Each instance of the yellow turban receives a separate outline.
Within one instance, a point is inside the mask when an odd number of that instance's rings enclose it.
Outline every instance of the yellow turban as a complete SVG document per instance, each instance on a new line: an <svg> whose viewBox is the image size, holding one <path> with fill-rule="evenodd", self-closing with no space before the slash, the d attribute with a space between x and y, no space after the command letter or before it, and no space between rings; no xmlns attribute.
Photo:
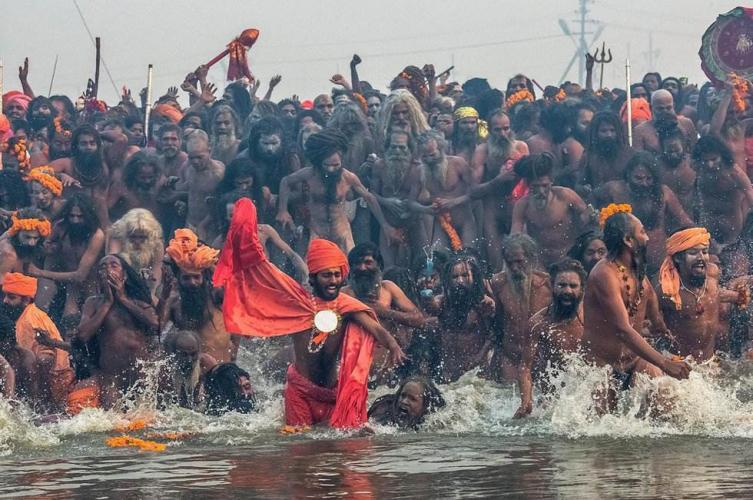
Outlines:
<svg viewBox="0 0 753 500"><path fill-rule="evenodd" d="M488 135L488 126L486 121L479 119L479 115L478 111L474 108L469 106L458 107L454 112L453 115L454 120L460 120L466 118L476 118L478 122L478 134L480 138L485 139Z"/></svg>
<svg viewBox="0 0 753 500"><path fill-rule="evenodd" d="M663 294L669 297L675 305L676 310L680 310L682 306L680 291L680 277L672 258L673 255L682 252L698 245L709 245L710 239L710 235L705 228L696 227L683 230L675 233L666 240L666 256L660 268L659 275L659 280Z"/></svg>

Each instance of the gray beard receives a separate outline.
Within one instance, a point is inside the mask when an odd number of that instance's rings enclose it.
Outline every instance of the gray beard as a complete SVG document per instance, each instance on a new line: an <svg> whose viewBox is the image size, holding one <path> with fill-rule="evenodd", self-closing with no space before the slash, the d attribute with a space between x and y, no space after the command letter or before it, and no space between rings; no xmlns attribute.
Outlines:
<svg viewBox="0 0 753 500"><path fill-rule="evenodd" d="M236 142L236 136L234 132L231 134L221 134L215 135L213 143L213 148L218 148L224 150L230 149L235 146Z"/></svg>
<svg viewBox="0 0 753 500"><path fill-rule="evenodd" d="M194 400L195 391L197 386L199 385L201 372L199 360L194 364L191 372L187 375L182 374L179 370L175 369L173 372L173 385L178 398L178 403L188 408L194 408L198 402Z"/></svg>
<svg viewBox="0 0 753 500"><path fill-rule="evenodd" d="M385 193L390 196L395 195L399 192L406 175L411 165L411 158L409 156L404 159L397 160L387 158L385 162L385 182L384 184L386 188Z"/></svg>
<svg viewBox="0 0 753 500"><path fill-rule="evenodd" d="M488 155L487 164L494 167L500 166L510 158L512 147L512 141L504 136L500 137L491 137L491 135L487 143L488 147Z"/></svg>
<svg viewBox="0 0 753 500"><path fill-rule="evenodd" d="M447 176L449 169L449 163L446 157L442 157L444 158L436 165L427 165L427 167L431 176L440 183L440 184L444 189L446 186Z"/></svg>
<svg viewBox="0 0 753 500"><path fill-rule="evenodd" d="M529 298L531 285L530 274L526 274L524 277L518 278L511 274L511 288L515 295L522 301L527 305Z"/></svg>

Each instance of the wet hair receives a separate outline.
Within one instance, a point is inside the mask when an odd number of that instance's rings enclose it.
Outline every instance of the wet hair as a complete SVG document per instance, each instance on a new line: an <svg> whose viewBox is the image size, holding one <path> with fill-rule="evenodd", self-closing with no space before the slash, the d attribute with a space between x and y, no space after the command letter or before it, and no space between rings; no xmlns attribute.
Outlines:
<svg viewBox="0 0 753 500"><path fill-rule="evenodd" d="M467 305L471 306L479 304L484 297L485 291L482 272L476 260L466 255L456 254L451 257L442 270L440 277L443 285L446 302L450 305L454 305L454 288L451 284L453 268L458 265L462 264L467 265L472 277L473 281L470 287ZM467 319L468 309L462 311L457 307L444 307L440 315L443 320L456 327L461 326Z"/></svg>
<svg viewBox="0 0 753 500"><path fill-rule="evenodd" d="M588 141L586 147L589 150L593 150L599 142L598 131L602 124L607 124L612 125L615 129L617 143L620 149L626 147L626 142L624 129L624 125L618 115L614 112L604 110L606 111L600 111L595 114L589 126L588 135Z"/></svg>
<svg viewBox="0 0 753 500"><path fill-rule="evenodd" d="M693 149L692 158L694 161L699 162L704 154L712 154L714 153L720 155L723 164L725 168L732 168L734 165L734 159L730 148L720 139L712 135L705 135L700 138Z"/></svg>
<svg viewBox="0 0 753 500"><path fill-rule="evenodd" d="M659 219L659 213L663 207L664 203L664 195L658 163L654 154L644 151L637 151L631 158L626 165L623 174L623 179L629 186L632 173L639 167L644 167L652 177L653 181L650 191L651 205L651 209L649 213L641 212L639 207L633 207L634 215L640 219L648 230L654 229Z"/></svg>
<svg viewBox="0 0 753 500"><path fill-rule="evenodd" d="M363 242L353 247L350 251L347 256L349 267L353 268L361 262L363 258L370 256L374 258L380 269L383 269L384 265L383 257L378 247L371 242Z"/></svg>
<svg viewBox="0 0 753 500"><path fill-rule="evenodd" d="M73 103L69 97L64 95L53 95L49 97L50 102L53 103L57 101L62 103L66 113L68 115L68 119L75 119L76 113Z"/></svg>
<svg viewBox="0 0 753 500"><path fill-rule="evenodd" d="M94 204L91 198L88 194L81 192L76 192L67 199L57 216L56 221L66 227L68 226L68 218L73 208L78 207L82 213L83 223L87 229L87 233L90 237L99 227L99 221Z"/></svg>
<svg viewBox="0 0 753 500"><path fill-rule="evenodd" d="M243 85L238 82L229 83L225 88L225 92L229 92L232 97L232 107L236 113L236 118L243 122L251 111L253 106L251 98L247 89Z"/></svg>
<svg viewBox="0 0 753 500"><path fill-rule="evenodd" d="M207 413L211 415L220 415L228 411L240 410L255 411L256 402L254 398L251 399L251 404L245 408L237 404L239 399L238 390L239 381L241 377L246 377L250 379L249 373L239 367L234 363L223 363L215 366L205 377L205 386Z"/></svg>
<svg viewBox="0 0 753 500"><path fill-rule="evenodd" d="M151 294L145 281L135 269L121 256L117 254L109 254L104 257L111 256L117 258L121 264L126 278L124 285L124 290L127 297L133 300L137 300L151 305L152 301Z"/></svg>
<svg viewBox="0 0 753 500"><path fill-rule="evenodd" d="M632 96L634 96L635 92L635 91L638 87L643 88L647 95L649 93L644 84L645 83L640 82L638 83L634 83L630 85L631 95Z"/></svg>
<svg viewBox="0 0 753 500"><path fill-rule="evenodd" d="M422 147L428 144L433 141L437 143L438 148L443 152L447 149L448 142L443 133L433 129L429 129L419 134L416 140L417 147Z"/></svg>
<svg viewBox="0 0 753 500"><path fill-rule="evenodd" d="M123 169L123 179L124 183L129 189L133 189L136 184L136 178L142 166L148 165L154 167L155 179L155 183L158 181L161 174L161 163L159 159L155 154L144 151L138 151L129 158Z"/></svg>
<svg viewBox="0 0 753 500"><path fill-rule="evenodd" d="M407 268L394 266L385 270L382 276L383 280L393 281L414 304L418 304L420 298L416 283L416 280L411 271Z"/></svg>
<svg viewBox="0 0 753 500"><path fill-rule="evenodd" d="M408 383L416 383L421 385L424 389L422 393L424 404L425 414L430 414L446 406L446 403L441 392L436 386L432 380L423 376L414 375L404 379L396 392L398 397Z"/></svg>
<svg viewBox="0 0 753 500"><path fill-rule="evenodd" d="M12 210L16 210L20 208L30 206L30 200L27 184L23 179L21 173L15 170L3 169L0 172L0 186L4 187L6 191L6 196L8 203L7 209Z"/></svg>
<svg viewBox="0 0 753 500"><path fill-rule="evenodd" d="M382 138L387 135L394 107L399 104L405 104L408 109L408 119L411 129L411 133L416 135L430 129L423 112L421 105L416 98L410 91L403 89L399 89L392 92L384 101L379 113L378 120L378 133Z"/></svg>
<svg viewBox="0 0 753 500"><path fill-rule="evenodd" d="M79 154L78 147L79 140L81 136L86 135L92 136L96 143L98 152L101 152L102 148L102 141L99 133L91 124L82 124L73 131L71 141L71 153L74 158Z"/></svg>
<svg viewBox="0 0 753 500"><path fill-rule="evenodd" d="M280 137L284 151L286 143L284 129L281 121L276 116L265 116L259 120L249 129L247 142L248 146L249 156L253 159L256 153L259 141L262 135L277 135Z"/></svg>
<svg viewBox="0 0 753 500"><path fill-rule="evenodd" d="M253 106L252 111L256 111L258 115L262 118L270 116L279 117L280 113L278 106L274 102L270 101L263 100L258 102Z"/></svg>
<svg viewBox="0 0 753 500"><path fill-rule="evenodd" d="M628 236L632 237L634 230L634 223L629 213L621 212L611 216L606 220L603 231L603 240L607 250L608 257L612 259L616 258L625 246L624 238Z"/></svg>
<svg viewBox="0 0 753 500"><path fill-rule="evenodd" d="M540 108L536 103L532 103L525 101L521 101L513 106L510 110L511 126L515 133L519 135L526 131L536 132L537 131L540 114Z"/></svg>
<svg viewBox="0 0 753 500"><path fill-rule="evenodd" d="M206 115L201 112L191 111L186 113L185 113L179 122L178 125L181 129L185 128L190 119L197 116L200 120L200 129L205 130L207 129L206 121L207 121Z"/></svg>
<svg viewBox="0 0 753 500"><path fill-rule="evenodd" d="M246 158L236 158L227 165L223 178L218 185L215 192L217 197L237 189L234 185L235 180L239 178L250 177L254 180L251 189L250 197L257 203L263 198L262 189L263 188L260 174L251 160Z"/></svg>
<svg viewBox="0 0 753 500"><path fill-rule="evenodd" d="M587 274L583 266L580 261L566 257L550 265L549 272L552 287L554 290L554 286L557 274L565 272L571 272L576 273L579 277L582 287L585 286L587 278Z"/></svg>
<svg viewBox="0 0 753 500"><path fill-rule="evenodd" d="M515 233L507 236L502 240L501 251L505 261L509 251L519 247L530 262L535 263L537 259L539 251L539 248L536 242L529 235L522 233Z"/></svg>
<svg viewBox="0 0 753 500"><path fill-rule="evenodd" d="M586 250L591 243L596 240L603 240L603 236L598 232L592 230L584 233L577 237L574 243L567 253L567 257L578 261L582 263L584 256Z"/></svg>
<svg viewBox="0 0 753 500"><path fill-rule="evenodd" d="M341 104L335 107L332 115L327 123L327 128L334 128L343 131L346 125L354 123L358 124L360 132L365 132L369 130L366 116L359 105L354 102L350 102L345 104Z"/></svg>
<svg viewBox="0 0 753 500"><path fill-rule="evenodd" d="M321 132L311 135L306 142L304 153L306 159L316 168L321 168L323 163L327 158L336 153L344 154L347 149L348 143L346 138L340 131L333 129L326 129Z"/></svg>
<svg viewBox="0 0 753 500"><path fill-rule="evenodd" d="M475 106L481 118L485 120L489 119L491 114L504 106L504 93L498 89L494 88L481 94L476 101Z"/></svg>
<svg viewBox="0 0 753 500"><path fill-rule="evenodd" d="M220 104L220 105L213 107L211 113L209 123L210 131L212 135L215 135L214 127L214 123L217 116L224 113L230 114L235 130L236 137L242 136L242 132L240 126L240 122L238 114L235 109L231 106L227 104Z"/></svg>
<svg viewBox="0 0 753 500"><path fill-rule="evenodd" d="M551 177L554 167L554 157L548 152L546 153L534 154L524 157L517 162L514 167L515 173L529 182L547 176Z"/></svg>
<svg viewBox="0 0 753 500"><path fill-rule="evenodd" d="M180 140L182 140L182 129L178 125L171 123L166 123L160 127L156 134L157 138L161 139L165 133L170 132L175 132Z"/></svg>
<svg viewBox="0 0 753 500"><path fill-rule="evenodd" d="M553 103L542 110L539 120L539 125L551 135L554 142L558 144L564 141L568 136L570 131L569 126L570 122L568 108L565 103Z"/></svg>
<svg viewBox="0 0 753 500"><path fill-rule="evenodd" d="M647 72L643 77L641 81L643 83L645 83L646 79L650 76L654 76L659 84L659 88L661 88L661 83L662 85L663 80L659 72Z"/></svg>

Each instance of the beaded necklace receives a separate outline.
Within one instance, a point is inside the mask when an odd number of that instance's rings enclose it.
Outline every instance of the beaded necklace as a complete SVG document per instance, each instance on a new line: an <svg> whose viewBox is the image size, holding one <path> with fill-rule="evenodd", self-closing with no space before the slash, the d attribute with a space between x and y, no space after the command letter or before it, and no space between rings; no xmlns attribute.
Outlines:
<svg viewBox="0 0 753 500"><path fill-rule="evenodd" d="M638 306L641 304L643 296L643 290L642 283L638 283L638 295L635 301L632 300L631 292L631 288L629 283L629 279L626 267L623 265L615 262L618 270L621 273L622 279L625 284L627 295L627 302L626 306L630 317L634 317L638 310Z"/></svg>
<svg viewBox="0 0 753 500"><path fill-rule="evenodd" d="M685 286L681 278L680 279L681 289L683 289L689 293L694 296L696 304L695 309L696 316L700 316L705 312L705 308L701 302L701 300L704 296L706 292L707 280L705 280L702 288L700 292L696 293L691 290Z"/></svg>

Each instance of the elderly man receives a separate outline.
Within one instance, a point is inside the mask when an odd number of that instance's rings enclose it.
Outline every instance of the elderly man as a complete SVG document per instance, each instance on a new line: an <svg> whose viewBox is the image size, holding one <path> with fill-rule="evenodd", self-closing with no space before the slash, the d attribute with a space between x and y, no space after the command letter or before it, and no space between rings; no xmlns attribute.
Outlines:
<svg viewBox="0 0 753 500"><path fill-rule="evenodd" d="M6 315L16 322L16 338L18 346L32 352L37 357L39 378L38 383L42 404L52 410L58 411L62 409L74 379L74 373L71 367L68 353L61 349L54 349L41 344L38 340L38 331L46 332L53 340L62 341L62 337L55 325L45 312L35 306L33 302L37 289L37 279L19 273L6 273L4 277L2 289L4 295L2 310Z"/></svg>
<svg viewBox="0 0 753 500"><path fill-rule="evenodd" d="M211 130L210 128L211 136L210 140L212 155L212 159L222 162L225 165L229 164L237 155L240 143L240 123L237 115L231 106L222 104L212 109L212 116L210 122Z"/></svg>
<svg viewBox="0 0 753 500"><path fill-rule="evenodd" d="M406 358L395 338L379 324L373 311L356 299L339 293L349 270L346 257L334 243L317 238L311 242L307 256L312 294L269 262L259 241L255 206L248 198L237 201L221 258L214 275L214 284L225 288L224 319L228 331L239 334L268 337L293 334L295 361L288 369L285 393L285 419L287 425L306 426L327 421L332 427L345 428L360 427L367 419L367 382L375 339L390 351L390 363L399 364Z"/></svg>
<svg viewBox="0 0 753 500"><path fill-rule="evenodd" d="M637 126L634 131L633 148L649 151L655 154L661 154L660 141L660 136L668 133L677 128L683 132L689 150L693 147L697 140L697 131L691 119L675 114L674 101L672 94L663 88L653 92L651 96L651 106L653 119Z"/></svg>

